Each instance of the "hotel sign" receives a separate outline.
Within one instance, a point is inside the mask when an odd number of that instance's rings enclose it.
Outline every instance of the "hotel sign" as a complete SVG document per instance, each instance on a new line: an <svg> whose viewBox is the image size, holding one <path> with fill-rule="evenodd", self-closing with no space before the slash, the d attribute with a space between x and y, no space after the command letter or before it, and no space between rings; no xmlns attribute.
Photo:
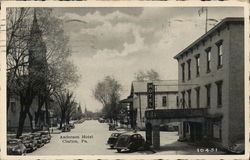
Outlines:
<svg viewBox="0 0 250 160"><path fill-rule="evenodd" d="M154 87L153 83L147 83L147 94L148 108L154 108L155 104L155 85Z"/></svg>

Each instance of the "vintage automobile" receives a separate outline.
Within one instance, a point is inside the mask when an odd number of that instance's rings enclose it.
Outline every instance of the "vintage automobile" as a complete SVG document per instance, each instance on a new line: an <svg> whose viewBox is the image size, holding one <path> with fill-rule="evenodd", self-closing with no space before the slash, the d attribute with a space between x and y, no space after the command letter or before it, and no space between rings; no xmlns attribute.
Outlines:
<svg viewBox="0 0 250 160"><path fill-rule="evenodd" d="M117 130L115 124L111 124L110 122L109 127L109 131L112 131Z"/></svg>
<svg viewBox="0 0 250 160"><path fill-rule="evenodd" d="M136 133L132 132L134 133L125 133L119 136L115 145L114 148L117 149L118 152L121 152L123 150L135 151L137 150L144 149L145 145L145 141L143 137L140 134Z"/></svg>
<svg viewBox="0 0 250 160"><path fill-rule="evenodd" d="M70 128L72 129L76 128L75 127L74 123L69 123Z"/></svg>
<svg viewBox="0 0 250 160"><path fill-rule="evenodd" d="M7 138L7 154L10 155L25 155L26 153L26 148L25 146L20 139L17 139Z"/></svg>
<svg viewBox="0 0 250 160"><path fill-rule="evenodd" d="M20 138L23 144L25 145L27 152L29 152L33 151L37 149L37 140L34 140L32 135L30 134L23 134Z"/></svg>
<svg viewBox="0 0 250 160"><path fill-rule="evenodd" d="M62 128L62 132L70 132L71 129L69 125L64 125Z"/></svg>
<svg viewBox="0 0 250 160"><path fill-rule="evenodd" d="M49 132L47 131L38 131L40 132L37 132L41 134L41 138L43 143L49 143L51 138L51 136Z"/></svg>
<svg viewBox="0 0 250 160"><path fill-rule="evenodd" d="M122 133L112 133L107 142L107 143L111 148L115 148L114 147L116 143L118 138Z"/></svg>
<svg viewBox="0 0 250 160"><path fill-rule="evenodd" d="M244 140L240 140L236 142L231 146L226 150L230 153L237 154L244 154L245 150Z"/></svg>
<svg viewBox="0 0 250 160"><path fill-rule="evenodd" d="M39 148L43 146L44 146L44 142L43 144L41 133L37 132L30 134L34 137L32 138L37 141L37 147Z"/></svg>

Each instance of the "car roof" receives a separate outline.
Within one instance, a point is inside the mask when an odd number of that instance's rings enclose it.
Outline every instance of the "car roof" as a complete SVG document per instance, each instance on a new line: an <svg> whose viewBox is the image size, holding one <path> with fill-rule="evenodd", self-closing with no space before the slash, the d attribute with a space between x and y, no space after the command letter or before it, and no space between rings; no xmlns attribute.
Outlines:
<svg viewBox="0 0 250 160"><path fill-rule="evenodd" d="M125 132L121 134L124 135L131 135L129 136L134 135L138 135L136 134L142 135L136 132Z"/></svg>

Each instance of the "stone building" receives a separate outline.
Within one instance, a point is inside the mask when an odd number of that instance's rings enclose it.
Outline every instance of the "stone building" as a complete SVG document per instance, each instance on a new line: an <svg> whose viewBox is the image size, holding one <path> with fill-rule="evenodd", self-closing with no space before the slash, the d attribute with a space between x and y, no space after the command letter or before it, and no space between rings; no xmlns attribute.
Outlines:
<svg viewBox="0 0 250 160"><path fill-rule="evenodd" d="M146 122L146 139L149 144L152 144L155 149L160 149L160 123L179 122L181 123L179 131L179 140L184 141L190 141L197 142L205 141L207 145L212 144L222 148L226 149L238 142L244 140L244 96L244 54L244 18L226 18L179 53L174 57L178 62L178 109L159 110L159 109L145 111Z"/></svg>
<svg viewBox="0 0 250 160"><path fill-rule="evenodd" d="M178 61L179 93L180 109L189 110L203 110L203 116L198 118L186 119L182 119L182 128L180 138L182 140L200 141L205 139L224 148L228 148L229 147L238 141L244 139L244 18L225 18L218 24L174 57Z"/></svg>

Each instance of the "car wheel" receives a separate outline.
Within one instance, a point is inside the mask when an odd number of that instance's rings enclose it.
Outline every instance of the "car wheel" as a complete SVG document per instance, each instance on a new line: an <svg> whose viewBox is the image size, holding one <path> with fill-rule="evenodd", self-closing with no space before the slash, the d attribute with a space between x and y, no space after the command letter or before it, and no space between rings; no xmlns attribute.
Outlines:
<svg viewBox="0 0 250 160"><path fill-rule="evenodd" d="M26 151L25 149L22 155L25 156L26 155Z"/></svg>
<svg viewBox="0 0 250 160"><path fill-rule="evenodd" d="M121 149L117 149L117 152L120 153L121 151Z"/></svg>

